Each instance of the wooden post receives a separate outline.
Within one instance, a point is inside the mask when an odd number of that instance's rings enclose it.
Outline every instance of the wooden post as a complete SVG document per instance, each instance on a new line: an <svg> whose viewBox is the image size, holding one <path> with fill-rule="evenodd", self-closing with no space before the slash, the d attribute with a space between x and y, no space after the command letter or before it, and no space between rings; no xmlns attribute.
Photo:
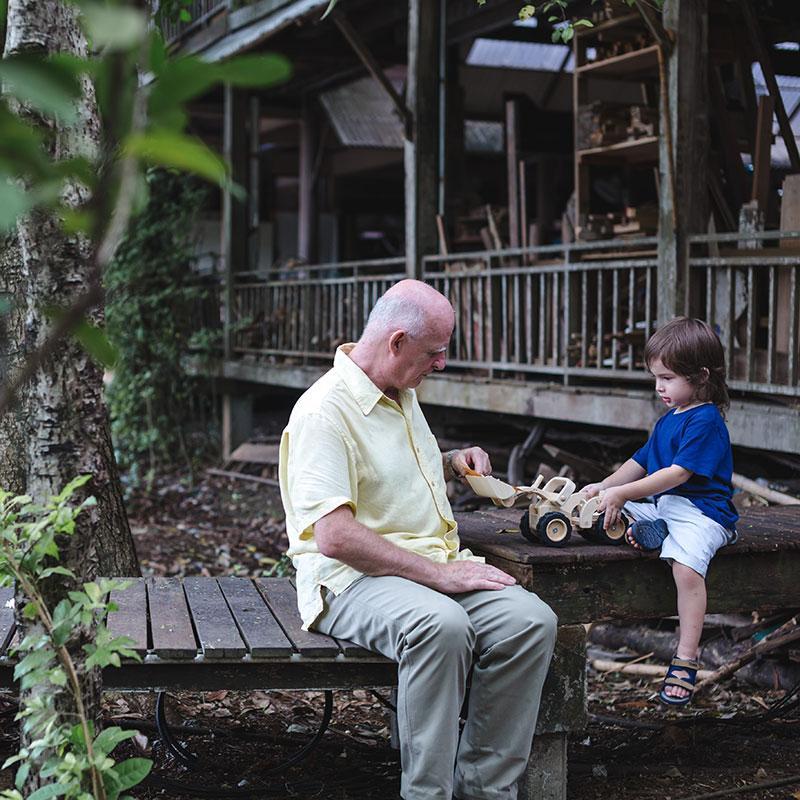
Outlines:
<svg viewBox="0 0 800 800"><path fill-rule="evenodd" d="M298 214L298 257L310 263L316 258L316 246L317 218L315 198L314 162L317 150L318 126L314 106L314 98L304 95L302 103L302 115L300 123L299 167Z"/></svg>
<svg viewBox="0 0 800 800"><path fill-rule="evenodd" d="M774 109L774 102L768 94L759 98L757 118L755 156L753 164L754 167L751 200L757 201L759 210L766 215L769 195L770 171L772 136L772 124Z"/></svg>
<svg viewBox="0 0 800 800"><path fill-rule="evenodd" d="M224 356L226 360L232 357L232 330L234 321L233 273L247 269L247 208L245 203L234 198L230 190L224 188L222 192L221 251L225 278L224 301ZM247 186L248 147L246 133L247 107L245 93L226 84L223 91L223 156L230 169L231 179L239 185Z"/></svg>
<svg viewBox="0 0 800 800"><path fill-rule="evenodd" d="M404 146L405 181L405 227L406 273L408 277L421 278L423 270L423 255L437 252L436 214L437 210L439 102L438 92L440 3L445 0L408 0L408 63L406 104L410 114Z"/></svg>
<svg viewBox="0 0 800 800"><path fill-rule="evenodd" d="M234 392L228 390L223 396L223 412L222 439L223 459L227 461L236 447L249 439L253 429L253 395Z"/></svg>
<svg viewBox="0 0 800 800"><path fill-rule="evenodd" d="M261 256L260 251L260 106L259 97L255 94L250 98L249 111L249 180L248 203L248 269L255 272L258 268Z"/></svg>
<svg viewBox="0 0 800 800"><path fill-rule="evenodd" d="M666 70L666 96L661 97L661 121L659 181L659 203L660 207L657 290L658 325L687 312L689 291L689 235L705 231L708 217L708 195L704 180L698 191L698 177L707 175L708 123L707 96L708 34L708 0L696 0L691 3L681 3L677 0L666 0L663 14L664 26L674 34L674 45L661 67Z"/></svg>
<svg viewBox="0 0 800 800"><path fill-rule="evenodd" d="M509 242L510 247L515 248L520 246L520 199L518 174L519 150L519 102L517 98L508 98L505 103L505 144L507 168Z"/></svg>

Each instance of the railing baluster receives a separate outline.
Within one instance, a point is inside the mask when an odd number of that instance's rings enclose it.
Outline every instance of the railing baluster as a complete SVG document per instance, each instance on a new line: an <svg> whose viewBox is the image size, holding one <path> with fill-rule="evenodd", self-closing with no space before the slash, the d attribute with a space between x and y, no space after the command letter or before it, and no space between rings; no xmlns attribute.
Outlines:
<svg viewBox="0 0 800 800"><path fill-rule="evenodd" d="M551 273L552 287L551 322L551 357L553 366L558 366L559 344L560 301L559 280L560 276L558 272Z"/></svg>
<svg viewBox="0 0 800 800"><path fill-rule="evenodd" d="M628 337L629 335L627 352L628 362L628 370L633 372L634 366L634 346L633 344L636 331L635 318L635 270L632 266L629 271L628 292Z"/></svg>
<svg viewBox="0 0 800 800"><path fill-rule="evenodd" d="M612 332L611 330L612 368L618 369L619 347L618 337L619 331L619 270L615 269L612 272Z"/></svg>
<svg viewBox="0 0 800 800"><path fill-rule="evenodd" d="M746 379L749 383L754 381L755 346L755 338L757 321L757 317L755 283L755 271L751 264L747 269L748 290L747 327L746 370Z"/></svg>
<svg viewBox="0 0 800 800"><path fill-rule="evenodd" d="M800 266L790 267L789 308L789 326L788 349L787 381L789 386L796 386L798 378L798 328L799 318L798 275Z"/></svg>
<svg viewBox="0 0 800 800"><path fill-rule="evenodd" d="M603 369L603 298L602 294L603 290L603 278L604 274L602 270L598 270L597 275L597 338L596 347L597 351L596 358L596 365L598 369Z"/></svg>
<svg viewBox="0 0 800 800"><path fill-rule="evenodd" d="M509 316L508 291L507 279L504 274L501 278L501 320L502 318L500 345L500 360L504 362L508 362Z"/></svg>
<svg viewBox="0 0 800 800"><path fill-rule="evenodd" d="M520 319L520 285L519 274L514 274L512 286L514 315L513 325L514 333L514 348L513 361L518 364L520 361L521 340Z"/></svg>
<svg viewBox="0 0 800 800"><path fill-rule="evenodd" d="M653 307L652 286L652 272L651 268L646 268L645 287L645 341L650 338L652 326L652 311Z"/></svg>
<svg viewBox="0 0 800 800"><path fill-rule="evenodd" d="M468 327L467 334L467 361L473 362L473 347L474 323L472 289L472 278L466 278L467 290L467 323Z"/></svg>
<svg viewBox="0 0 800 800"><path fill-rule="evenodd" d="M545 337L546 313L546 287L545 283L546 279L546 274L540 271L539 278L539 343L537 352L539 357L539 361L543 366L546 362L546 341Z"/></svg>
<svg viewBox="0 0 800 800"><path fill-rule="evenodd" d="M588 367L588 271L583 269L581 273L581 346L580 367L584 368Z"/></svg>
<svg viewBox="0 0 800 800"><path fill-rule="evenodd" d="M735 302L737 273L731 265L727 269L727 276L728 280L727 287L728 291L727 314L727 336L728 362L728 373L730 378L735 377L738 373L736 368L734 346L735 348Z"/></svg>
<svg viewBox="0 0 800 800"><path fill-rule="evenodd" d="M525 361L529 364L533 364L533 333L532 326L533 322L532 313L532 281L531 274L527 273L525 276L525 329L526 355Z"/></svg>
<svg viewBox="0 0 800 800"><path fill-rule="evenodd" d="M776 336L776 318L777 314L776 303L776 270L774 266L770 266L768 273L768 315L767 319L768 325L767 358L766 381L770 385L773 381L775 362Z"/></svg>

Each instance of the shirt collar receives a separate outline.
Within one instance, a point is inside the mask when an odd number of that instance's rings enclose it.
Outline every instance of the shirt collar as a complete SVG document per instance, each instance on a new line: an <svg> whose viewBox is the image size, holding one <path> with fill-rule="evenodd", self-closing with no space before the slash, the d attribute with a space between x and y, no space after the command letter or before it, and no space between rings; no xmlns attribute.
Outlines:
<svg viewBox="0 0 800 800"><path fill-rule="evenodd" d="M334 359L334 369L344 382L365 416L370 413L383 396L383 392L378 388L366 374L347 354L354 348L355 343L342 344L337 348Z"/></svg>

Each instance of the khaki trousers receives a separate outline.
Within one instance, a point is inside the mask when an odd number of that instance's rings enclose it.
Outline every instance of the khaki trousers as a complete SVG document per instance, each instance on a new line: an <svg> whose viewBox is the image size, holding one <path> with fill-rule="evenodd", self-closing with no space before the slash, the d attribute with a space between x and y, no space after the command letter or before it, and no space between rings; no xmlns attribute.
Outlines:
<svg viewBox="0 0 800 800"><path fill-rule="evenodd" d="M325 590L325 611L314 626L318 631L353 642L398 662L398 698L397 717L401 748L401 796L406 800L451 800L453 795L464 800L516 799L518 779L524 771L530 752L543 684L553 652L558 618L540 598L517 585L496 591L485 590L449 596L403 578L363 576L337 597ZM470 668L472 672L467 719L460 738L458 722Z"/></svg>

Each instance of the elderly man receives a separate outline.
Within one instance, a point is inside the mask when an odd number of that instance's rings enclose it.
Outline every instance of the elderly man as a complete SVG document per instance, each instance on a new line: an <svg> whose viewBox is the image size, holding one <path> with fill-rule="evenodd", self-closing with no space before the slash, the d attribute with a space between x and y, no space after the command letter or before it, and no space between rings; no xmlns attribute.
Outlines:
<svg viewBox="0 0 800 800"><path fill-rule="evenodd" d="M303 394L295 406L280 445L280 482L292 557L297 571L298 602L305 626L353 642L399 662L398 717L402 767L401 796L407 800L490 800L516 797L516 785L529 756L544 678L552 655L557 619L546 603L517 585L512 577L459 547L457 528L446 494L445 478L464 475L468 468L487 475L491 469L487 454L477 446L442 455L421 411L414 389L433 370L443 370L455 314L447 299L425 283L406 279L389 289L376 303L359 342L338 348L332 369ZM471 670L467 720L459 739L459 716Z"/></svg>

